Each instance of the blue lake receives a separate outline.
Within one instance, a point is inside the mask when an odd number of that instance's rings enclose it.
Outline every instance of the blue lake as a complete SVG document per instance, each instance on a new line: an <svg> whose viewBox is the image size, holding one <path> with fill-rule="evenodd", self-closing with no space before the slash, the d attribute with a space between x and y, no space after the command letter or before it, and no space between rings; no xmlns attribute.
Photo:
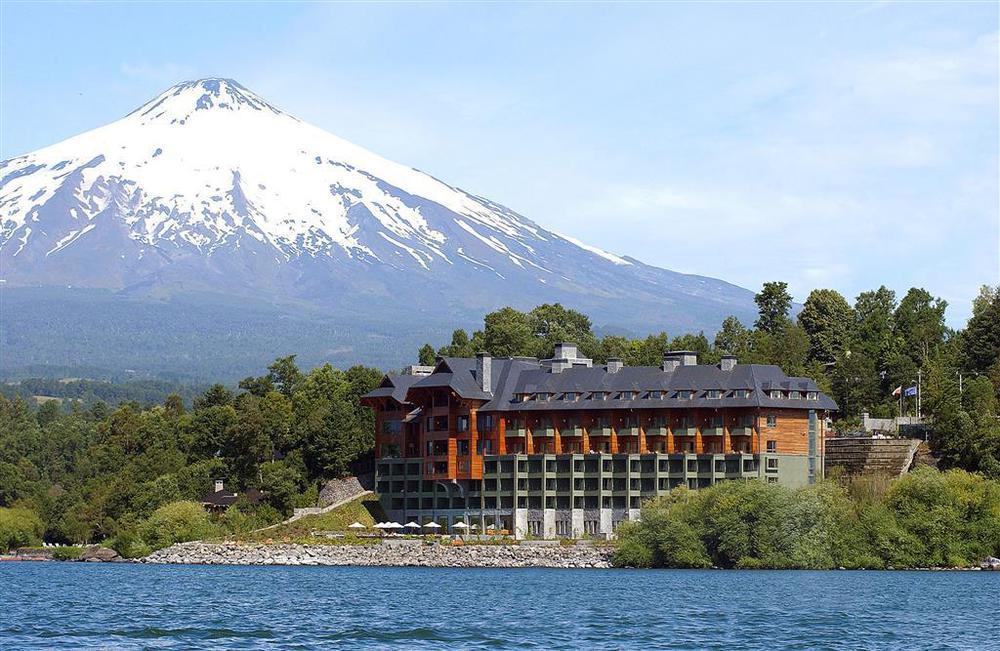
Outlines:
<svg viewBox="0 0 1000 651"><path fill-rule="evenodd" d="M171 566L26 562L0 564L0 648L192 648L215 649L282 648L482 648L833 649L1000 649L1000 572L849 572L553 570L475 570L383 568Z"/></svg>

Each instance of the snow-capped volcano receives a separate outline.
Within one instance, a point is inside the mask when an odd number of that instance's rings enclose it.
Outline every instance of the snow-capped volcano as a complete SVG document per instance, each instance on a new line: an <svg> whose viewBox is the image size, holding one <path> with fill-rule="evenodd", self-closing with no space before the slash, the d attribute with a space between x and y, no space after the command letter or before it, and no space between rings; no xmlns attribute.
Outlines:
<svg viewBox="0 0 1000 651"><path fill-rule="evenodd" d="M658 269L548 231L508 208L441 182L430 175L388 160L289 115L232 80L215 78L179 83L116 122L0 164L0 275L9 286L65 285L141 291L186 289L234 291L250 296L301 299L323 306L369 308L403 319L409 311L442 312L442 321L460 321L447 308L470 314L510 303L525 306L544 301L560 301L591 312L597 321L631 326L714 329L726 314L746 315L752 308L752 294L725 282Z"/></svg>

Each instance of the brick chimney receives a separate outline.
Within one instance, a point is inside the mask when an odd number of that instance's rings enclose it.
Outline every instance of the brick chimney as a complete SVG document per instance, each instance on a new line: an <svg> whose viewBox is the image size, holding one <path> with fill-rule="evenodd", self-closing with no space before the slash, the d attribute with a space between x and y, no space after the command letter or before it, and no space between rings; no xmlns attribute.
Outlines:
<svg viewBox="0 0 1000 651"><path fill-rule="evenodd" d="M214 492L217 493L224 491L224 481L221 479L214 479Z"/></svg>

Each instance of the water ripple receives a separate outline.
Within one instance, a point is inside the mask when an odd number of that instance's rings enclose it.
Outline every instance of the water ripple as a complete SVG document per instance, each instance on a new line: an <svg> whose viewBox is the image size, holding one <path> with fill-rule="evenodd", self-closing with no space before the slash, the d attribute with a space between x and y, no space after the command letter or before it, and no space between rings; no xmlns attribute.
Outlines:
<svg viewBox="0 0 1000 651"><path fill-rule="evenodd" d="M415 568L231 567L119 565L61 563L0 563L0 649L116 648L251 649L379 649L383 648L542 649L860 649L1000 649L1000 625L995 615L1000 598L1000 572L767 572L564 570L460 570Z"/></svg>

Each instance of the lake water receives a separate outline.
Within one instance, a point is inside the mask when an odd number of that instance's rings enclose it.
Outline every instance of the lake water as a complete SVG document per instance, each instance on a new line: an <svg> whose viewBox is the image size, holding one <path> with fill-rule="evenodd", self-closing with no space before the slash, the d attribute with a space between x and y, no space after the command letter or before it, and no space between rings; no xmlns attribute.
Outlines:
<svg viewBox="0 0 1000 651"><path fill-rule="evenodd" d="M282 648L476 648L843 649L1000 649L1000 572L800 572L772 571L501 570L299 567L215 567L23 562L0 564L0 648L192 648L215 649Z"/></svg>

